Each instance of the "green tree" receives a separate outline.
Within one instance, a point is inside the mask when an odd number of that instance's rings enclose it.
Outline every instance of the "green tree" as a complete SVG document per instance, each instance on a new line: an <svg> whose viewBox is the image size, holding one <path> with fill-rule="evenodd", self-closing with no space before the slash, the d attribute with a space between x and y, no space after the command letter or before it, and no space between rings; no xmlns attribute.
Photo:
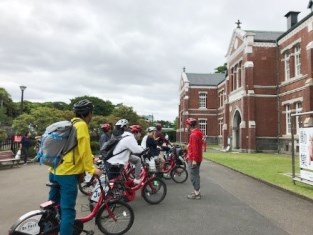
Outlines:
<svg viewBox="0 0 313 235"><path fill-rule="evenodd" d="M11 125L12 119L13 118L17 115L16 107L13 102L10 95L5 89L0 87L0 121L1 121L0 125Z"/></svg>
<svg viewBox="0 0 313 235"><path fill-rule="evenodd" d="M112 101L105 101L99 98L91 96L80 96L82 97L77 97L73 99L72 98L69 106L72 108L74 104L80 100L84 99L88 99L89 100L93 103L94 107L94 115L99 115L106 116L111 114L114 108L114 105L110 102Z"/></svg>
<svg viewBox="0 0 313 235"><path fill-rule="evenodd" d="M225 64L216 68L215 69L215 73L226 73L227 69L227 63L223 63Z"/></svg>
<svg viewBox="0 0 313 235"><path fill-rule="evenodd" d="M129 107L122 104L117 104L114 109L112 113L113 115L119 119L121 119L123 118L128 120L130 124L138 124L139 120L143 118L138 115L133 109L132 107Z"/></svg>
<svg viewBox="0 0 313 235"><path fill-rule="evenodd" d="M47 107L54 108L60 110L71 110L71 108L69 104L67 104L64 102L56 101L58 102L46 102L42 103L42 105Z"/></svg>
<svg viewBox="0 0 313 235"><path fill-rule="evenodd" d="M46 127L55 122L63 120L69 120L73 117L73 113L70 111L62 111L54 108L42 107L36 107L31 110L29 114L28 113L24 113L19 116L13 121L13 125L12 126L16 132L22 134L29 130L30 125L34 127L34 131L36 131L36 134L41 134L45 131Z"/></svg>

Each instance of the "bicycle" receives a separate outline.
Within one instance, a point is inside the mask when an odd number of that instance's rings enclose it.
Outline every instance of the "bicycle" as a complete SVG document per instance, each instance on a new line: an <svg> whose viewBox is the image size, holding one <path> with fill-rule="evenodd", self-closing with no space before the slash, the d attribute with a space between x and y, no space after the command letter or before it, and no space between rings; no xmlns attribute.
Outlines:
<svg viewBox="0 0 313 235"><path fill-rule="evenodd" d="M134 221L134 213L132 208L126 203L122 201L116 200L115 201L107 200L104 189L99 178L97 178L99 184L98 197L97 201L92 209L91 213L86 216L76 219L74 225L74 231L73 235L78 235L82 233L89 235L93 235L95 231L90 231L84 230L84 223L88 222L95 218L95 222L100 231L104 234L113 235L118 235L126 233L132 226ZM29 234L34 235L57 235L59 231L60 222L59 205L51 200L40 204L40 210L31 211L21 216L11 227L9 231L9 235L25 235ZM53 187L59 187L59 185L54 183L50 183L46 186Z"/></svg>
<svg viewBox="0 0 313 235"><path fill-rule="evenodd" d="M150 204L158 204L163 201L167 193L167 187L164 181L157 177L155 172L149 172L149 165L145 162L145 158L149 158L149 151L148 149L139 155L141 158L142 166L142 170L140 174L140 183L136 185L133 182L133 178L131 173L133 169L129 167L130 171L126 170L126 168L122 165L114 167L119 167L119 174L117 177L110 180L109 183L110 190L108 194L112 193L114 194L107 196L110 197L121 199L127 202L132 201L136 198L136 191L141 189L141 195L146 202Z"/></svg>
<svg viewBox="0 0 313 235"><path fill-rule="evenodd" d="M179 147L173 147L167 151L164 155L165 163L162 169L158 171L158 175L163 178L166 179L172 179L174 182L179 183L185 183L188 178L188 172L186 169L186 164L182 156L183 152L182 151Z"/></svg>

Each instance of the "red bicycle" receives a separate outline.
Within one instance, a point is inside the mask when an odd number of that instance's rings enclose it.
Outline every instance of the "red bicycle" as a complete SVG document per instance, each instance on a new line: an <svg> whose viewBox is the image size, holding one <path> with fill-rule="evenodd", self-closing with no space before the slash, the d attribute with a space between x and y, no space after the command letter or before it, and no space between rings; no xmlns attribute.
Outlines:
<svg viewBox="0 0 313 235"><path fill-rule="evenodd" d="M174 182L179 183L185 183L188 178L188 172L186 169L186 164L184 160L183 153L183 151L178 147L174 147L170 149L164 155L165 163L160 171L158 171L158 175L166 179L172 179Z"/></svg>
<svg viewBox="0 0 313 235"><path fill-rule="evenodd" d="M134 184L133 179L131 172L132 172L133 168L126 168L122 165L114 167L118 167L120 171L119 176L109 181L109 185L110 189L108 193L108 197L119 199L122 199L127 202L135 200L137 190L141 190L141 195L147 203L152 204L157 204L161 202L165 197L167 193L167 187L164 181L156 176L155 172L149 172L149 165L145 162L145 158L149 157L148 151L145 151L140 155L143 167L140 176L140 183L136 185Z"/></svg>
<svg viewBox="0 0 313 235"><path fill-rule="evenodd" d="M75 220L74 229L74 235L78 235L82 233L89 235L93 235L95 231L90 231L84 230L84 223L88 222L95 218L95 222L100 231L104 234L113 235L118 235L126 233L132 226L134 221L134 213L132 208L125 202L116 200L115 201L107 200L105 191L99 178L98 177L99 188L97 201L94 205L90 214L84 217L79 218ZM48 201L40 205L40 210L35 210L27 213L20 217L11 227L9 231L9 235L25 235L29 234L36 235L57 235L59 231L60 220L59 205L52 201ZM47 186L54 187L59 187L59 184L47 184Z"/></svg>

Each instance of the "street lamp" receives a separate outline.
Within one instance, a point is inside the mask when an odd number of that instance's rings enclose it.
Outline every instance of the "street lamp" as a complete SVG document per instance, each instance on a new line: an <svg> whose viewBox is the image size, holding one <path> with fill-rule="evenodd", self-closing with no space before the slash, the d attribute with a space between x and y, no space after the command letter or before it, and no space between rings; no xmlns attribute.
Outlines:
<svg viewBox="0 0 313 235"><path fill-rule="evenodd" d="M21 115L23 112L23 104L24 94L24 90L28 87L24 86L20 86L21 92Z"/></svg>

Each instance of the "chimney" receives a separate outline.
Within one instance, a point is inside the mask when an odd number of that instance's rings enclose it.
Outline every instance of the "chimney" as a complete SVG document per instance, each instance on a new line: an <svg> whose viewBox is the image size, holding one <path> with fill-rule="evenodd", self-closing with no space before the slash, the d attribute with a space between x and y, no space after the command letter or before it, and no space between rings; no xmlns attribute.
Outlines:
<svg viewBox="0 0 313 235"><path fill-rule="evenodd" d="M298 21L297 17L300 12L291 11L289 12L284 16L287 18L287 30L288 30L296 24L298 23Z"/></svg>
<svg viewBox="0 0 313 235"><path fill-rule="evenodd" d="M310 11L313 12L313 1L311 0L310 0L308 5L308 9L312 10Z"/></svg>

